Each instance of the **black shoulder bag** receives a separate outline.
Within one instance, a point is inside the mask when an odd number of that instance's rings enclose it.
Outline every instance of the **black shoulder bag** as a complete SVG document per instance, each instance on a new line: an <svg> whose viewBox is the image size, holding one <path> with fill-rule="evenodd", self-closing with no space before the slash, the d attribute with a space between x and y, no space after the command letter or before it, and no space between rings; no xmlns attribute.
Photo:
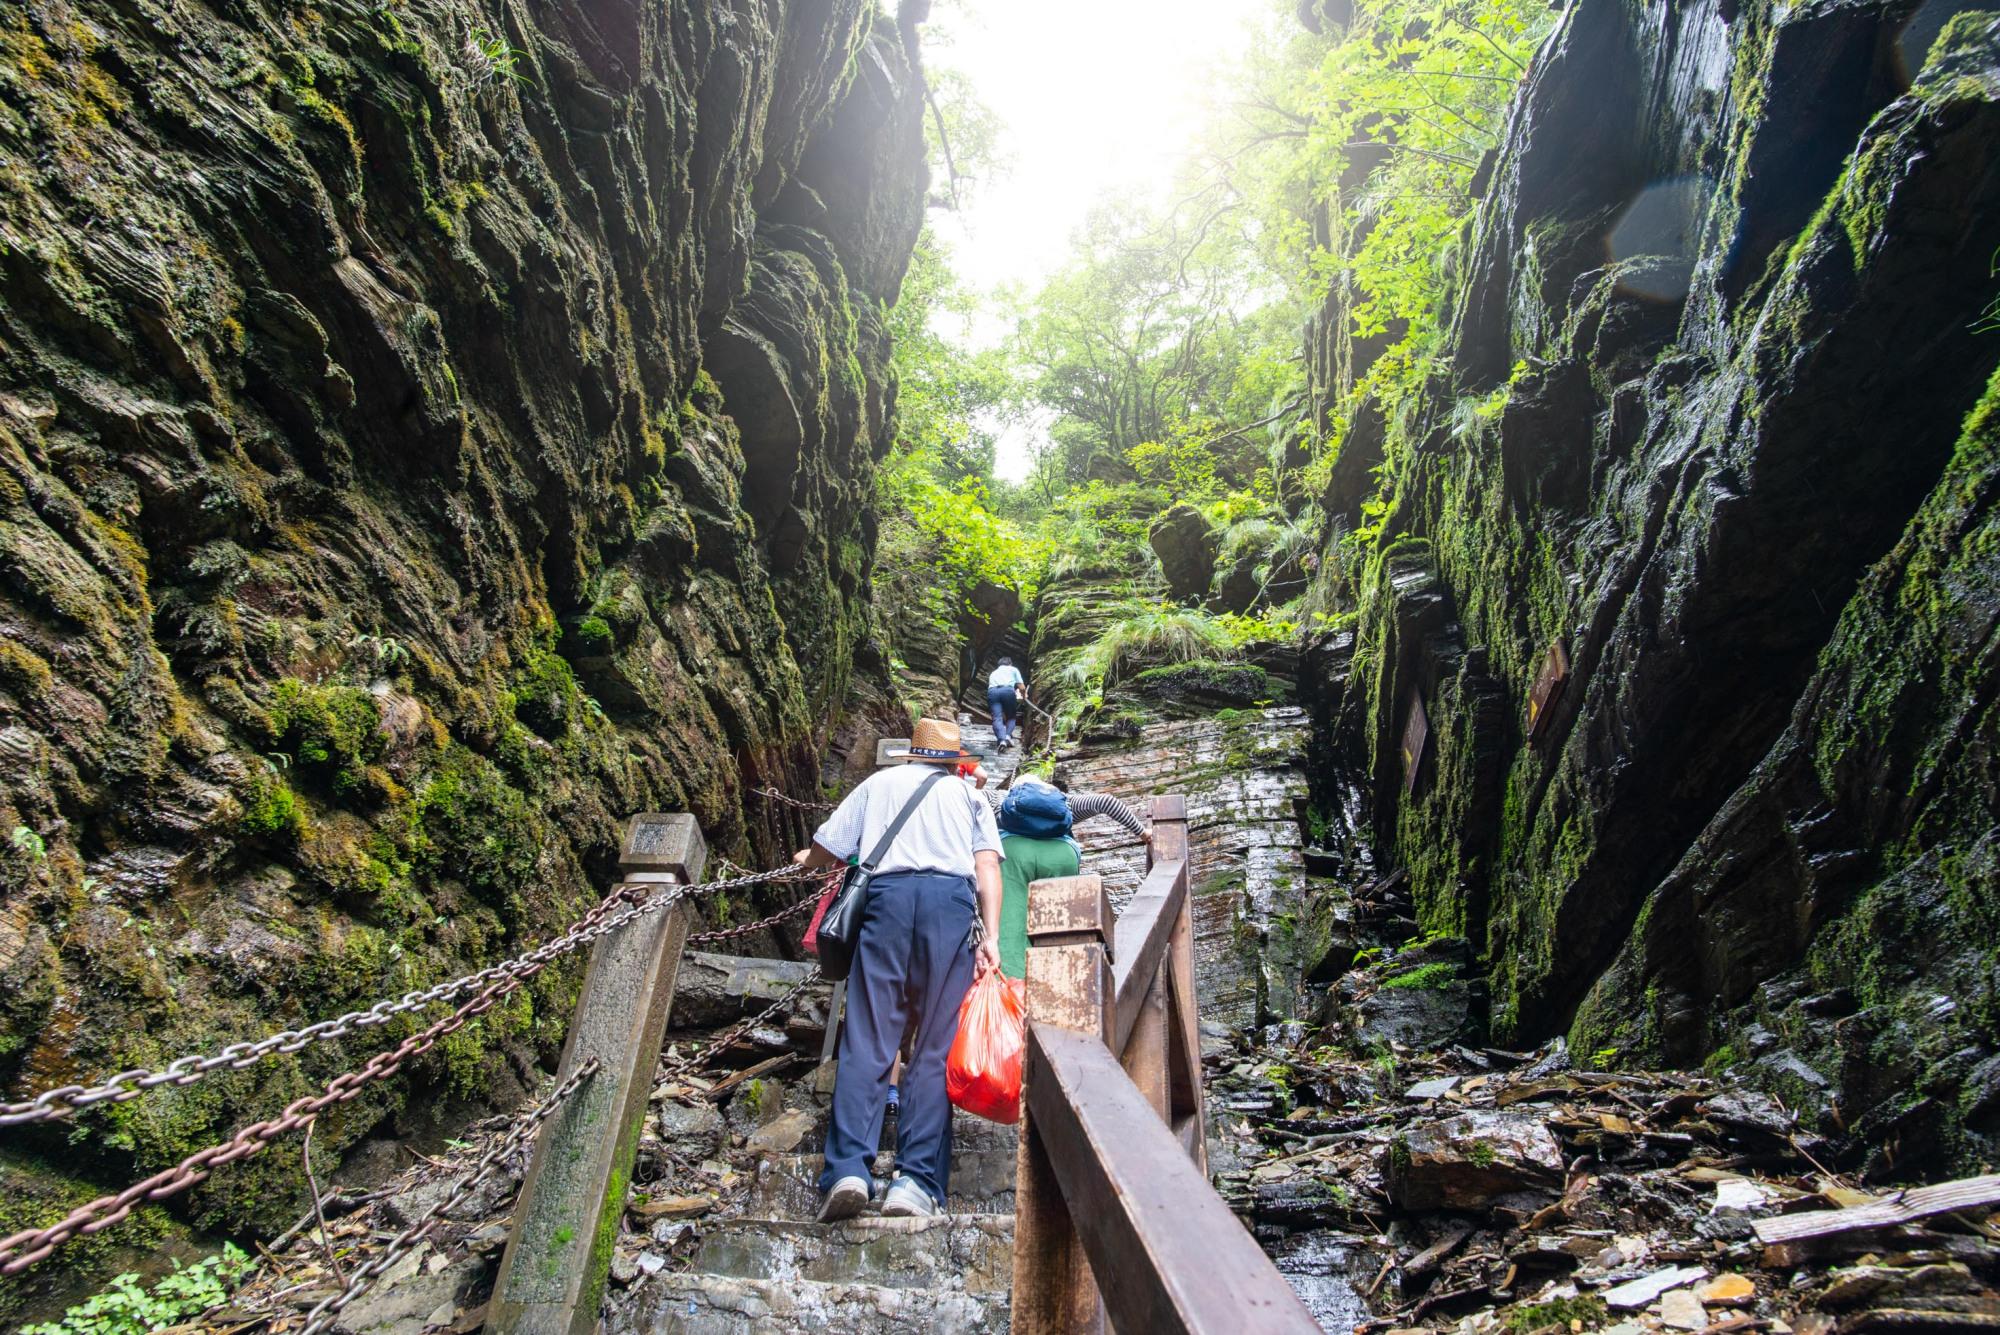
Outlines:
<svg viewBox="0 0 2000 1335"><path fill-rule="evenodd" d="M927 776L897 814L865 861L847 868L840 887L818 924L816 939L820 971L829 980L839 982L848 976L858 941L871 880L882 859L887 855L902 828L935 784L948 776L940 769Z"/></svg>

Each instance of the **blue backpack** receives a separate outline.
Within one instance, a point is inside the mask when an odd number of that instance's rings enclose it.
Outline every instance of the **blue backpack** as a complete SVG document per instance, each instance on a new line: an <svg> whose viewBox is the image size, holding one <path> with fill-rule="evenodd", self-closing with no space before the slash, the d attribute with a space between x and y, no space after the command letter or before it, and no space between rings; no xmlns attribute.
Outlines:
<svg viewBox="0 0 2000 1335"><path fill-rule="evenodd" d="M1060 790L1045 782L1030 779L1017 782L1004 797L997 819L1001 832L1042 839L1054 839L1069 835L1072 823L1072 815L1067 798Z"/></svg>

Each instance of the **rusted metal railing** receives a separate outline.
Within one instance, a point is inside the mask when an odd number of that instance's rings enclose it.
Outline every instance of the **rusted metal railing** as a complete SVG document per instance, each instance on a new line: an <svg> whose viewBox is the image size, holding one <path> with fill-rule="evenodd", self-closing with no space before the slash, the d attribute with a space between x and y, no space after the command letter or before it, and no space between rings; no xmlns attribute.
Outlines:
<svg viewBox="0 0 2000 1335"><path fill-rule="evenodd" d="M1096 875L1037 881L1030 886L1026 1084L1017 1170L1012 1329L1019 1335L1064 1335L1113 1327L1121 1331L1254 1335L1320 1329L1288 1284L1207 1180L1190 906L1188 826L1182 797L1154 799L1150 872L1122 915L1115 915Z"/></svg>

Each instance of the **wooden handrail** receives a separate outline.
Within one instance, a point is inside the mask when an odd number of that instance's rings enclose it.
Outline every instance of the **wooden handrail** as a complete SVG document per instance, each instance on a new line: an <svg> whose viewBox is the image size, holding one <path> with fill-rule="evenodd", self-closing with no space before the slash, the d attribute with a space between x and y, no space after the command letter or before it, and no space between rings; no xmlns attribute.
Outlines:
<svg viewBox="0 0 2000 1335"><path fill-rule="evenodd" d="M1115 1003L1110 1042L1113 1052L1123 1052L1168 948L1175 925L1185 905L1188 889L1188 867L1184 858L1156 863L1117 919L1112 948Z"/></svg>
<svg viewBox="0 0 2000 1335"><path fill-rule="evenodd" d="M1310 1314L1207 1180L1193 960L1190 850L1184 800L1171 796L1154 799L1150 875L1115 922L1098 876L1033 882L1028 907L1026 1091L1017 1172L1012 1329L1019 1335L1064 1335L1101 1330L1107 1312L1117 1330L1213 1333L1317 1331Z"/></svg>
<svg viewBox="0 0 2000 1335"><path fill-rule="evenodd" d="M1099 1287L1120 1330L1155 1332L1315 1333L1320 1329L1291 1287L1220 1197L1109 1052L1094 1036L1040 1024L1030 1029L1026 1066L1029 1112L1046 1148Z"/></svg>

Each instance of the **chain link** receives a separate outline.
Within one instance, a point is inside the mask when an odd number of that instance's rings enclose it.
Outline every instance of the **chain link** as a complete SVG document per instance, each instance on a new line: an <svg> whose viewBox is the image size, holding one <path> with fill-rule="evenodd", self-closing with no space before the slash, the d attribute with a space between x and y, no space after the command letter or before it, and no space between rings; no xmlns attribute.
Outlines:
<svg viewBox="0 0 2000 1335"><path fill-rule="evenodd" d="M817 904L828 886L833 882L833 874L825 876L825 883L801 899L783 909L750 923L693 934L687 938L688 944L704 944L753 934L800 915Z"/></svg>
<svg viewBox="0 0 2000 1335"><path fill-rule="evenodd" d="M698 1046L686 1057L669 1057L663 1053L660 1065L664 1073L671 1075L685 1074L705 1064L730 1044L790 1005L807 987L821 979L818 968L814 967L768 1006Z"/></svg>
<svg viewBox="0 0 2000 1335"><path fill-rule="evenodd" d="M803 800L794 798L771 787L766 786L748 790L752 793L786 806L805 811L830 812L836 809L836 804Z"/></svg>
<svg viewBox="0 0 2000 1335"><path fill-rule="evenodd" d="M523 977L511 976L492 983L460 1008L394 1047L377 1053L363 1066L334 1078L320 1094L296 1100L277 1118L243 1127L231 1138L196 1152L176 1165L123 1190L79 1206L54 1225L17 1232L0 1241L0 1275L17 1275L81 1233L96 1233L128 1217L141 1202L165 1200L202 1182L217 1167L256 1155L282 1134L301 1129L326 1108L356 1098L367 1084L394 1074L411 1058L420 1055L522 986Z"/></svg>
<svg viewBox="0 0 2000 1335"><path fill-rule="evenodd" d="M310 1311L300 1335L315 1335L330 1328L344 1309L412 1250L449 1213L469 1199L474 1188L511 1155L524 1147L530 1136L599 1068L599 1059L593 1056L576 1069L562 1084L514 1124L505 1136L492 1144L456 1188L388 1244L382 1253L353 1273L343 1290L323 1300Z"/></svg>
<svg viewBox="0 0 2000 1335"><path fill-rule="evenodd" d="M388 1023L397 1016L417 1011L507 978L526 979L559 957L691 894L706 894L769 882L803 879L809 872L789 866L692 887L677 887L671 895L647 895L647 885L623 885L578 920L567 932L536 949L467 975L296 1030L281 1031L254 1042L234 1042L209 1055L189 1054L156 1071L141 1068L118 1073L93 1086L71 1085L44 1091L30 1100L0 1105L0 1128L59 1118L103 1102L124 1102L160 1086L187 1086L220 1069L243 1070L275 1054L297 1052L308 1046Z"/></svg>

